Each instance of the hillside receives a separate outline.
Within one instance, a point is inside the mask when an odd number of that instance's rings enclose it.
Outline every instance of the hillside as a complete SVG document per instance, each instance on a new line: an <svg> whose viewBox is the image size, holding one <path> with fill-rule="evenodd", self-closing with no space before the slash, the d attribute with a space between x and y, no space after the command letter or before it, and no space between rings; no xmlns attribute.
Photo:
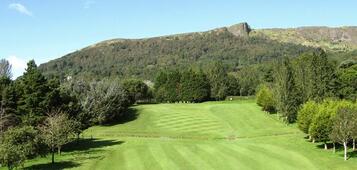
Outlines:
<svg viewBox="0 0 357 170"><path fill-rule="evenodd" d="M147 79L153 79L157 71L164 68L185 68L191 66L204 68L209 62L216 61L222 61L228 65L229 71L236 71L243 66L260 63L284 56L289 56L294 57L302 53L312 51L317 47L321 47L325 49L335 57L343 59L349 58L357 55L355 48L357 48L357 29L354 27L332 28L322 27L311 27L292 29L270 29L252 30L246 22L228 27L224 27L204 32L189 33L143 39L116 39L104 41L90 46L60 58L41 65L40 68L46 76L57 76L63 79L68 76L87 79L100 79L104 77L135 77Z"/></svg>
<svg viewBox="0 0 357 170"><path fill-rule="evenodd" d="M336 28L324 27L299 27L301 28L279 29L266 29L254 30L253 34L257 36L265 36L273 40L276 40L280 42L300 44L308 46L316 47L320 47L326 50L331 51L351 51L357 49L357 27L340 27Z"/></svg>

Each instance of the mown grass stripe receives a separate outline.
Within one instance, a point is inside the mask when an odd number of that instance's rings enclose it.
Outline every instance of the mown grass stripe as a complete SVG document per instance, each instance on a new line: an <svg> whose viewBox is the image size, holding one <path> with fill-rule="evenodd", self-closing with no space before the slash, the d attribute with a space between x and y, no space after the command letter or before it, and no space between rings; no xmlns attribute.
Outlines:
<svg viewBox="0 0 357 170"><path fill-rule="evenodd" d="M207 162L202 159L202 156L197 147L195 146L197 145L187 145L183 146L174 146L175 149L186 159L192 163L195 167L195 169L202 169L209 170L214 169L211 165L206 163Z"/></svg>
<svg viewBox="0 0 357 170"><path fill-rule="evenodd" d="M167 144L165 145L161 145L165 153L170 159L174 161L176 165L179 165L179 169L183 169L184 170L189 169L194 169L194 164L187 160L188 158L185 157L179 152L177 150L172 144Z"/></svg>

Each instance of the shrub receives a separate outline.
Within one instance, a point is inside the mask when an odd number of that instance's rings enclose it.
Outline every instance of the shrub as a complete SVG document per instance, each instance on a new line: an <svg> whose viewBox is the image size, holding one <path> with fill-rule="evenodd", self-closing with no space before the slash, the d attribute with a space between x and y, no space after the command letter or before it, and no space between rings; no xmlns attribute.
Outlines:
<svg viewBox="0 0 357 170"><path fill-rule="evenodd" d="M256 96L257 98L257 104L262 107L263 110L271 113L276 111L276 106L275 108L276 103L275 103L272 91L268 86L263 84L264 85L261 85L258 91Z"/></svg>

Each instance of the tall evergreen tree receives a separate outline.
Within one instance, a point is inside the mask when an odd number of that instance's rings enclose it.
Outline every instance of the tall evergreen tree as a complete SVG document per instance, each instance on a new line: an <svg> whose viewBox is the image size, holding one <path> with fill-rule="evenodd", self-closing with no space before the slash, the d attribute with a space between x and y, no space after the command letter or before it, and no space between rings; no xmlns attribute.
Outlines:
<svg viewBox="0 0 357 170"><path fill-rule="evenodd" d="M311 61L311 65L308 67L311 68L311 75L309 76L311 83L312 84L308 87L311 89L308 90L309 94L308 93L309 98L317 101L321 101L325 98L334 95L332 94L334 89L333 80L335 75L335 71L334 67L329 61L326 54L323 50L319 50L315 52L314 51Z"/></svg>
<svg viewBox="0 0 357 170"><path fill-rule="evenodd" d="M20 80L22 95L19 102L19 111L22 115L25 123L31 125L38 123L38 121L42 119L45 114L47 108L46 104L48 103L47 98L50 91L50 87L48 86L48 82L46 78L41 74L36 65L34 60L32 60L27 63L26 71Z"/></svg>
<svg viewBox="0 0 357 170"><path fill-rule="evenodd" d="M297 112L299 107L301 103L301 99L298 94L297 87L295 82L294 75L290 60L287 58L283 58L285 59L280 60L276 71L275 78L275 88L277 95L276 94L277 100L277 108L279 112L282 116L286 122L290 123L295 121L297 116Z"/></svg>

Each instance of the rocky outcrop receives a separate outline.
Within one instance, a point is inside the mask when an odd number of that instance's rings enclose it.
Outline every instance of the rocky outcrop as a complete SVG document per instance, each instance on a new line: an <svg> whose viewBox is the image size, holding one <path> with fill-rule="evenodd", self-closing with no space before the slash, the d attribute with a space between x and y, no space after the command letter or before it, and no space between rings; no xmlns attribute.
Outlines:
<svg viewBox="0 0 357 170"><path fill-rule="evenodd" d="M250 32L251 32L251 29L249 25L247 24L249 23L243 22L245 23L236 24L229 27L227 27L228 31L230 32L236 36L243 37L248 37Z"/></svg>

